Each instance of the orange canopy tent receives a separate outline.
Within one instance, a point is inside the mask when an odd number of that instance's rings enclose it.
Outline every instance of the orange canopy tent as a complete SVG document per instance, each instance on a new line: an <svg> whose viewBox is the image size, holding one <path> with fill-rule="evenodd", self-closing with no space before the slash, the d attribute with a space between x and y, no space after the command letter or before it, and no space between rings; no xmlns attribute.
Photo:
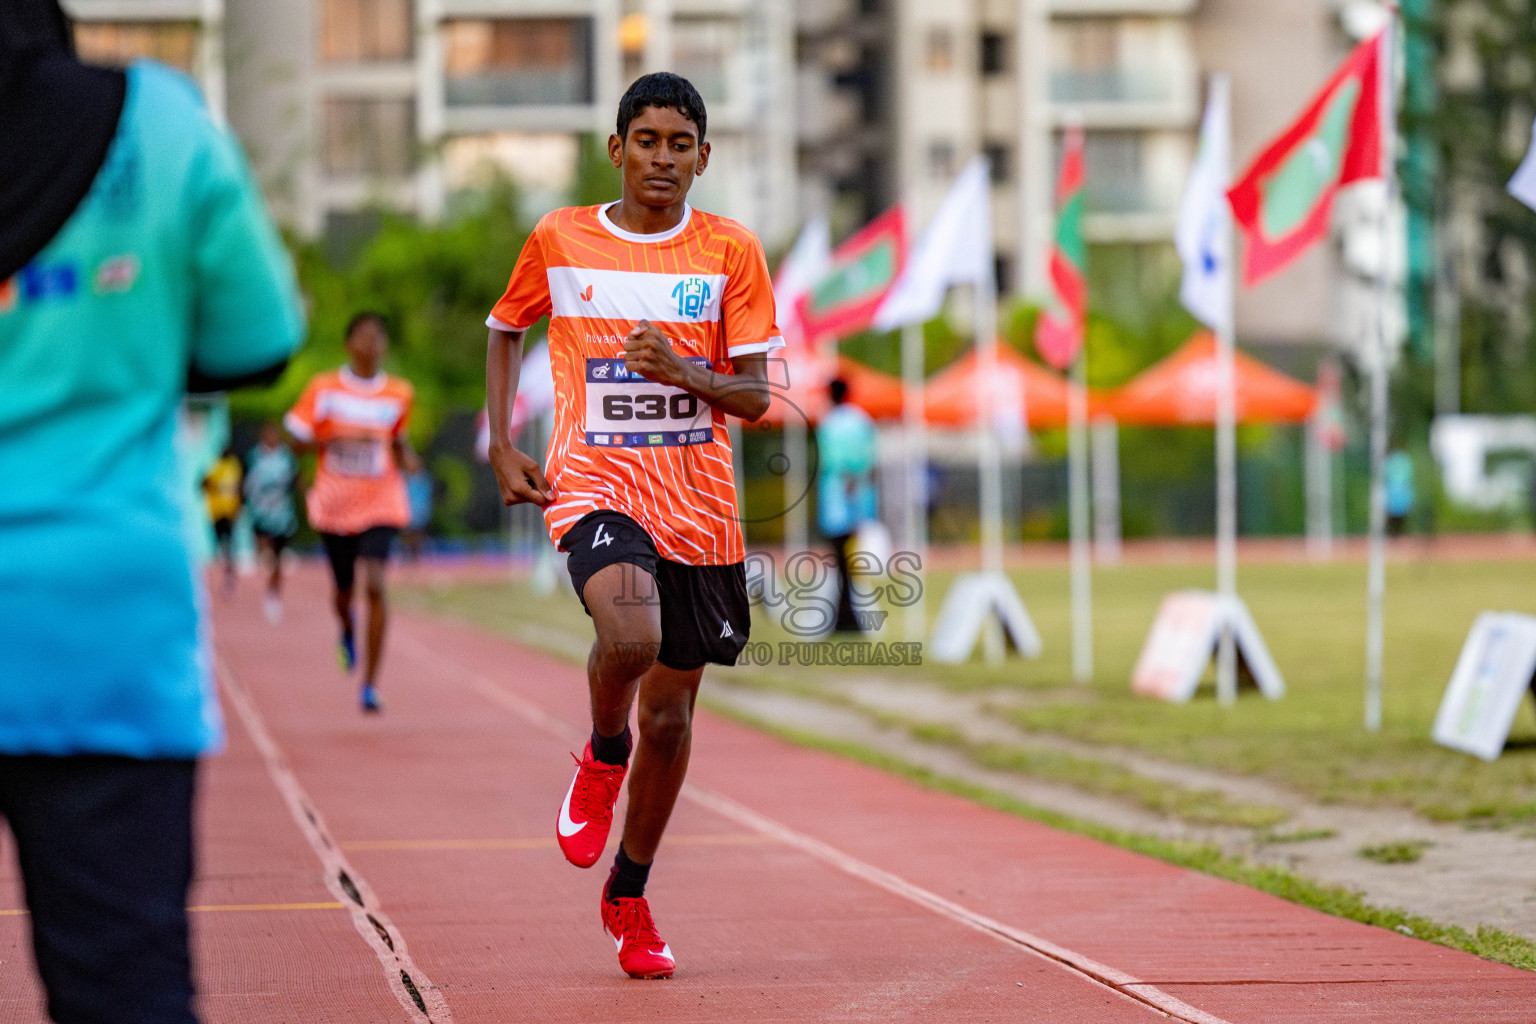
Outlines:
<svg viewBox="0 0 1536 1024"><path fill-rule="evenodd" d="M1128 426L1156 426L1215 425L1219 372L1216 341L1210 332L1200 332L1175 352L1105 397L1099 411ZM1237 423L1275 422L1300 423L1310 418L1317 403L1313 388L1238 351L1233 360L1235 414Z"/></svg>
<svg viewBox="0 0 1536 1024"><path fill-rule="evenodd" d="M1053 372L1034 363L1004 344L997 347L996 374L988 381L983 378L977 353L972 351L931 378L925 389L927 422L936 426L971 427L977 420L984 385L991 386L993 407L1003 417L1022 402L1030 429L1046 429L1064 426L1067 422L1069 394L1073 385ZM1089 394L1090 412L1096 411L1096 396Z"/></svg>
<svg viewBox="0 0 1536 1024"><path fill-rule="evenodd" d="M812 423L817 422L831 403L825 387L834 375L848 383L848 399L878 421L901 418L903 387L899 378L873 369L857 361L840 355L831 376L808 348L799 346L770 354L768 374L774 386L769 411L757 422L779 425L797 408Z"/></svg>

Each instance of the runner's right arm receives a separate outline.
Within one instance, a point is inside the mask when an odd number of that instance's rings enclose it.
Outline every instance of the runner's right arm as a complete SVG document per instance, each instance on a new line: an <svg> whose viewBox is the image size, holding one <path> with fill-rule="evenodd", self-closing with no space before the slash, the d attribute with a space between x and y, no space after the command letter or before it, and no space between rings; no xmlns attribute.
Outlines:
<svg viewBox="0 0 1536 1024"><path fill-rule="evenodd" d="M488 333L486 376L486 403L490 434L489 461L496 476L504 504L511 505L526 502L543 507L553 501L553 492L538 463L512 444L510 429L511 416L518 385L526 330L510 332L491 327Z"/></svg>

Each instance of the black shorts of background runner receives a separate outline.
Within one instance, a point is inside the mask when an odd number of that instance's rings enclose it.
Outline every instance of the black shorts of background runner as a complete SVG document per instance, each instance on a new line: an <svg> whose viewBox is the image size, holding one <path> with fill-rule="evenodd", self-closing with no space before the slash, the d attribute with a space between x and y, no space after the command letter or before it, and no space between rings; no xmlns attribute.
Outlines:
<svg viewBox="0 0 1536 1024"><path fill-rule="evenodd" d="M212 520L212 525L216 540L222 546L231 540L235 521L233 517L225 517Z"/></svg>
<svg viewBox="0 0 1536 1024"><path fill-rule="evenodd" d="M189 760L147 760L109 756L0 756L0 817L9 822L21 868L38 971L48 992L48 1015L59 1023L111 1021L115 1024L195 1024L186 904L193 871L192 821L196 763Z"/></svg>
<svg viewBox="0 0 1536 1024"><path fill-rule="evenodd" d="M360 558L387 561L393 541L398 531L395 527L376 526L357 534L347 535L320 533L331 566L337 589L343 591L350 591L354 585L356 561Z"/></svg>
<svg viewBox="0 0 1536 1024"><path fill-rule="evenodd" d="M594 574L610 565L624 563L635 566L655 579L655 589L638 573L632 574L618 600L639 603L659 603L662 637L657 662L676 671L692 671L709 663L734 666L749 637L750 609L743 564L693 566L663 559L647 531L627 515L609 510L589 513L562 536L558 547L569 553L568 570L576 591L588 613L583 587Z"/></svg>
<svg viewBox="0 0 1536 1024"><path fill-rule="evenodd" d="M291 539L291 535L267 532L259 528L254 528L254 534L259 542L266 542L275 557L281 556Z"/></svg>

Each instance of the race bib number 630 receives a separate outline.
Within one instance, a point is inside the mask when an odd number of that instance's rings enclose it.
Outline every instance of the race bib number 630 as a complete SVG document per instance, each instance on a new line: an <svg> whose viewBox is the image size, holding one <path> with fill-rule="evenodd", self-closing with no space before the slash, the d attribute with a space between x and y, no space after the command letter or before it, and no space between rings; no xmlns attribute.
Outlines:
<svg viewBox="0 0 1536 1024"><path fill-rule="evenodd" d="M652 382L629 372L622 359L588 358L586 362L586 442L590 445L608 447L648 447L702 444L713 442L712 416L706 404L690 393L681 389ZM708 367L708 360L691 356L689 361Z"/></svg>

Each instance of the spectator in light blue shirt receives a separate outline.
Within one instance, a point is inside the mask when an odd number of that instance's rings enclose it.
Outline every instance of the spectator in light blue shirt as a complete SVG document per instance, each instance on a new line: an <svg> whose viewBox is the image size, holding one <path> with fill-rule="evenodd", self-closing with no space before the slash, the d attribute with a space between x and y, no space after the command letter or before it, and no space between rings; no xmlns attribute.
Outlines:
<svg viewBox="0 0 1536 1024"><path fill-rule="evenodd" d="M877 434L873 421L864 410L848 401L848 385L843 379L835 379L828 385L832 407L818 425L816 431L818 463L817 510L819 531L833 545L840 581L840 592L834 629L839 632L854 632L860 628L852 603L852 583L848 569L849 548L859 527L877 517L874 471L878 458Z"/></svg>
<svg viewBox="0 0 1536 1024"><path fill-rule="evenodd" d="M195 1022L185 906L192 868L192 803L197 759L221 744L200 575L193 561L174 438L180 405L188 389L212 391L275 379L302 336L303 324L291 267L234 139L214 123L191 82L157 63L137 63L125 73L87 67L74 59L68 22L55 0L0 1L0 422L0 812L13 834L25 885L35 956L54 1021L175 1024Z"/></svg>
<svg viewBox="0 0 1536 1024"><path fill-rule="evenodd" d="M1408 519L1416 505L1416 492L1414 478L1414 466L1412 458L1406 451L1399 449L1388 454L1383 464L1383 478L1388 535L1396 537L1402 535L1406 530Z"/></svg>

